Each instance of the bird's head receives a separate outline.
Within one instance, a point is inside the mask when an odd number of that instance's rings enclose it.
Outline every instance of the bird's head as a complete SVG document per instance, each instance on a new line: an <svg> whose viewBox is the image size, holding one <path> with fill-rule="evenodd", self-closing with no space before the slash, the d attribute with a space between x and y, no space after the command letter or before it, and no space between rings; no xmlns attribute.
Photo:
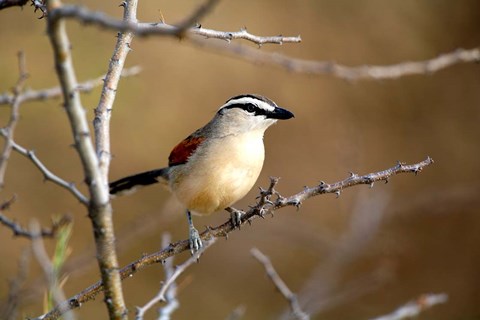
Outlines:
<svg viewBox="0 0 480 320"><path fill-rule="evenodd" d="M243 132L255 130L265 131L270 126L279 120L286 120L294 117L293 113L276 105L276 103L264 96L251 94L246 94L233 97L227 100L225 104L221 106L217 113L216 118L222 125L234 131Z"/></svg>

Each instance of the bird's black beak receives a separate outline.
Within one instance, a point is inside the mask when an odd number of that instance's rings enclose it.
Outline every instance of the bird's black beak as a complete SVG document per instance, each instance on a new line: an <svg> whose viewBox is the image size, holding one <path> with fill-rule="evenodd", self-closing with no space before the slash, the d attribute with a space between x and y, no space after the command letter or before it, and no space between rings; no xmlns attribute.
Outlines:
<svg viewBox="0 0 480 320"><path fill-rule="evenodd" d="M275 107L275 110L271 112L268 113L268 118L270 118L282 120L286 120L291 118L295 115L291 112L285 109L279 107Z"/></svg>

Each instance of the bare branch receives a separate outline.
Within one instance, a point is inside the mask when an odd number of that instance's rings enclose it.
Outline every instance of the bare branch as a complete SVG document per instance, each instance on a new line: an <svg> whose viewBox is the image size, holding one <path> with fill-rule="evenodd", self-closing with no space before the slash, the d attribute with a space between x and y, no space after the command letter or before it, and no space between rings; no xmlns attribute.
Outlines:
<svg viewBox="0 0 480 320"><path fill-rule="evenodd" d="M216 239L212 238L207 242L205 244L200 251L199 251L192 256L183 263L175 268L175 271L168 277L158 293L158 294L149 301L142 307L137 307L136 316L136 320L143 320L145 312L159 302L163 302L167 301L165 296L167 291L171 285L175 283L176 279L190 266L194 263L198 261L199 257L214 243Z"/></svg>
<svg viewBox="0 0 480 320"><path fill-rule="evenodd" d="M296 296L288 287L278 274L272 264L269 258L256 248L252 248L250 252L251 252L252 256L256 258L263 265L268 276L278 290L284 297L288 302L290 306L291 312L295 319L304 320L310 319L310 316L301 309Z"/></svg>
<svg viewBox="0 0 480 320"><path fill-rule="evenodd" d="M111 58L108 70L106 74L99 102L95 111L95 117L93 122L95 134L95 147L99 163L99 167L102 180L103 179L102 183L108 185L108 175L111 157L110 146L110 120L117 89L126 58L130 50L133 37L133 32L126 31L118 34L116 45ZM124 13L123 22L136 23L137 0L131 0L124 3Z"/></svg>
<svg viewBox="0 0 480 320"><path fill-rule="evenodd" d="M18 99L20 104L26 102L33 101L37 101L49 99L57 98L62 96L62 92L61 87L54 87L49 89L35 90L27 89L18 95ZM103 85L106 74L101 76L78 84L77 91L83 93L92 91L96 87ZM142 67L136 66L124 69L121 73L121 77L127 77L134 76L140 73ZM14 95L8 93L0 94L0 105L9 104L13 103Z"/></svg>
<svg viewBox="0 0 480 320"><path fill-rule="evenodd" d="M108 16L101 12L95 12L83 7L68 5L64 5L54 9L49 12L49 18L53 21L63 18L74 18L86 24L94 24L107 29L123 32L129 31L138 36L162 35L167 36L171 36L181 38L186 35L200 35L209 38L214 38L226 40L239 39L244 39L255 43L259 45L267 43L283 44L284 43L296 43L301 42L300 36L294 37L285 37L281 36L265 37L256 36L249 34L245 29L238 32L224 32L206 29L199 27L195 27L185 30L185 22L179 26L169 25L162 22L158 23L140 23L118 20ZM200 10L202 14L206 12Z"/></svg>
<svg viewBox="0 0 480 320"><path fill-rule="evenodd" d="M35 237L44 237L53 238L61 227L71 223L71 218L68 216L63 216L60 220L52 222L50 229L41 228L38 233L33 234L32 232L24 228L19 224L12 220L6 217L3 213L3 211L7 210L15 200L15 197L11 197L13 198L1 204L0 205L0 223L12 230L14 236L24 237L27 238L32 239Z"/></svg>
<svg viewBox="0 0 480 320"><path fill-rule="evenodd" d="M0 155L0 191L4 185L4 179L7 167L8 162L12 149L13 140L14 136L14 131L16 127L19 117L19 111L20 105L19 96L23 88L25 82L28 77L28 74L26 68L25 55L21 50L18 54L19 66L19 78L13 90L13 97L11 101L11 110L9 122L7 123L6 127L2 128L2 132L4 133L5 141L4 148Z"/></svg>
<svg viewBox="0 0 480 320"><path fill-rule="evenodd" d="M396 310L390 314L374 318L371 320L396 320L409 319L418 316L422 312L438 304L446 303L448 299L448 295L444 293L438 294L424 294L415 300L409 302L403 306Z"/></svg>
<svg viewBox="0 0 480 320"><path fill-rule="evenodd" d="M51 14L53 9L62 7L60 0L49 0L47 4L49 13L47 17L48 25L47 32L53 48L56 69L62 89L65 107L73 134L75 145L82 163L86 182L90 193L89 214L93 227L97 254L97 259L103 282L105 286L105 301L111 319L126 319L127 311L124 300L120 276L118 270L118 261L115 248L115 241L112 212L109 196L108 185L102 177L97 156L91 138L85 110L81 104L76 77L71 56L69 39L66 32L64 19L54 19Z"/></svg>
<svg viewBox="0 0 480 320"><path fill-rule="evenodd" d="M250 223L255 219L269 213L288 206L299 206L301 202L307 199L321 194L330 193L335 193L346 188L362 184L372 184L372 182L381 180L386 181L393 175L403 173L418 173L434 162L429 156L427 159L417 164L407 165L400 163L389 169L382 171L361 176L352 176L342 181L331 184L322 183L316 187L310 188L306 188L302 191L294 195L287 198L279 196L278 192L273 189L278 182L278 178L272 178L270 186L267 190L261 190L260 198L256 205L252 206L241 218L241 224ZM122 268L120 272L121 279L131 278L138 271L150 265L161 263L166 259L189 249L189 240L185 239L172 244L160 251L144 256ZM72 309L77 308L94 298L103 291L103 283L99 281L76 295L63 302L63 303L47 313L37 318L45 320L57 319L62 315L61 310L68 308ZM232 223L231 218L228 221L214 228L209 227L199 236L206 242L213 238L225 237L236 228ZM277 195L278 199L273 203L269 198L273 195Z"/></svg>
<svg viewBox="0 0 480 320"><path fill-rule="evenodd" d="M189 41L196 45L210 50L215 53L228 54L245 60L255 64L278 66L291 72L318 75L330 75L342 79L351 81L358 80L373 80L396 79L404 76L413 75L426 75L431 74L451 66L462 63L480 62L480 48L466 49L458 49L452 52L446 53L434 58L421 61L411 62L406 62L390 65L379 66L369 65L355 66L351 67L336 63L332 61L324 61L306 60L294 58L274 52L273 53L264 51L234 43L232 43L227 46L221 43L215 42L207 42L192 37Z"/></svg>
<svg viewBox="0 0 480 320"><path fill-rule="evenodd" d="M44 176L44 179L51 181L56 184L64 188L70 192L84 205L88 205L89 201L87 197L78 190L73 182L68 182L59 177L53 173L42 163L33 150L29 150L19 145L15 141L11 140L11 145L13 149L20 154L30 159L34 164L41 172ZM0 129L0 135L6 136L5 130Z"/></svg>

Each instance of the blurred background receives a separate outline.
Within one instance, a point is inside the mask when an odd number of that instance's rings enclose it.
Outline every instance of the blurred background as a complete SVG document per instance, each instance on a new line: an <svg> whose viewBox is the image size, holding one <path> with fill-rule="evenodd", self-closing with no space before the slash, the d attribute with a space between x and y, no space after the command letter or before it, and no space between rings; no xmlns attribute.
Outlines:
<svg viewBox="0 0 480 320"><path fill-rule="evenodd" d="M447 293L449 301L424 312L421 319L480 319L480 171L478 158L480 154L480 64L459 64L430 75L404 77L396 80L349 82L332 77L290 73L280 68L257 65L204 50L186 42L164 37L135 38L126 65L143 67L140 75L121 80L113 111L111 180L166 165L171 147L204 124L229 97L243 93L261 93L295 113L295 119L274 125L266 134L266 162L256 186L268 186L270 176L281 177L277 190L285 196L299 192L303 187L345 179L350 171L361 174L387 169L399 160L414 163L431 156L436 162L419 175L403 174L370 188L361 185L344 191L338 199L331 194L307 200L298 211L290 207L231 234L227 240L221 239L179 279L179 307L172 319L224 319L241 305L244 319L288 318L288 305L265 275L264 269L249 253L254 246L270 257L281 277L298 296L301 306L316 319L367 319L390 312L424 293ZM480 42L480 2L464 0L326 1L230 1L224 0L200 22L207 28L234 32L245 26L256 35L302 35L301 44L266 45L259 49L305 59L332 60L345 65L379 65L428 59L459 48L476 48ZM68 214L74 219L69 258L63 271L69 276L63 290L69 297L99 279L90 222L83 207L66 191L44 179L30 161L13 152L0 198L2 202L17 194L17 201L6 214L26 227L33 217L48 227L52 216ZM121 266L161 248L162 233L169 232L174 242L187 237L187 225L183 210L165 190L153 186L113 201L118 251ZM0 10L0 93L12 89L18 77L16 51L25 51L29 75L27 88L39 89L57 86L51 47L45 31L45 21L29 7ZM60 99L22 104L15 141L33 150L53 172L85 189L82 171ZM116 39L115 33L69 21L68 28L78 80L83 81L105 74ZM31 243L0 227L0 298L7 299L9 279L16 278L20 254ZM155 295L163 278L163 267L155 264L124 282L124 292L130 313ZM138 17L141 21L177 23L203 1L140 1ZM30 259L27 279L23 285L18 317L41 315L45 291L44 277L34 257ZM101 297L75 311L80 319L104 319L108 316ZM123 15L117 1L79 1L78 3L119 18ZM223 223L229 215L225 212L194 219L198 228ZM100 88L81 96L91 121L99 98ZM257 188L235 206L243 209L255 202ZM1 126L5 125L11 108L0 106ZM186 252L174 258L177 265L190 255ZM50 254L55 242L46 240ZM247 47L256 45L238 40Z"/></svg>

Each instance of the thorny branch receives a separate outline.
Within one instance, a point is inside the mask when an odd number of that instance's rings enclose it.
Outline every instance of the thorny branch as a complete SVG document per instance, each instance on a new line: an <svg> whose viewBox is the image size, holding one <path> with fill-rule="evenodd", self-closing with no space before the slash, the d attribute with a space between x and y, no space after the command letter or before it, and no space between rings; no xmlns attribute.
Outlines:
<svg viewBox="0 0 480 320"><path fill-rule="evenodd" d="M256 36L249 33L244 29L237 32L228 32L205 29L199 25L185 29L185 22L178 26L170 25L162 22L156 23L138 23L130 21L118 20L108 16L102 12L92 11L84 7L69 5L64 5L51 10L48 14L49 18L53 21L63 18L74 18L86 24L94 24L107 29L123 32L129 31L138 36L160 35L171 36L181 38L187 35L197 35L229 41L235 39L244 39L255 43L258 45L269 43L281 44L286 43L296 43L301 42L301 36L292 37L274 36L266 37ZM204 10L199 10L200 14L204 14ZM211 4L216 1L210 1ZM185 20L189 23L189 19ZM209 6L207 3L207 10Z"/></svg>
<svg viewBox="0 0 480 320"><path fill-rule="evenodd" d="M61 87L53 87L53 88L37 90L26 89L19 93L17 97L19 104L26 102L33 101L39 101L43 100L56 98L61 97L62 93ZM78 84L77 89L78 92L90 92L96 87L103 85L106 74L101 76ZM123 69L121 73L121 77L127 77L134 76L140 73L142 67L136 66L132 67ZM9 104L13 102L15 95L6 93L0 95L0 105Z"/></svg>
<svg viewBox="0 0 480 320"><path fill-rule="evenodd" d="M116 95L117 88L126 59L128 54L131 49L131 43L133 39L133 32L126 31L117 35L117 41L110 61L108 70L105 77L99 102L95 110L95 117L93 122L95 135L95 147L99 163L100 174L104 184L108 184L108 175L111 157L110 146L110 121ZM138 0L131 0L123 3L124 11L123 21L135 24L137 20L136 16Z"/></svg>
<svg viewBox="0 0 480 320"><path fill-rule="evenodd" d="M32 239L39 236L52 238L56 235L58 230L62 227L72 222L70 216L63 216L59 221L53 221L50 229L41 228L38 233L34 234L30 231L24 228L20 225L14 221L6 217L3 213L4 211L8 210L15 201L16 197L15 196L10 199L0 204L0 223L12 230L14 236L26 237L27 238Z"/></svg>
<svg viewBox="0 0 480 320"><path fill-rule="evenodd" d="M250 252L251 252L252 256L258 260L263 265L268 276L278 290L284 297L288 302L290 306L291 312L294 318L300 320L307 320L311 317L301 309L296 296L288 287L278 274L275 269L269 258L265 255L257 248L252 248Z"/></svg>
<svg viewBox="0 0 480 320"><path fill-rule="evenodd" d="M73 182L68 182L56 175L52 172L42 163L33 150L29 150L19 145L15 141L11 140L12 149L24 156L30 159L33 163L40 171L44 175L44 179L51 181L56 184L64 188L74 195L83 205L88 205L88 198L79 190L78 190ZM0 135L6 136L5 130L0 129Z"/></svg>
<svg viewBox="0 0 480 320"><path fill-rule="evenodd" d="M303 191L289 197L283 197L274 189L280 179L271 177L271 182L269 188L265 190L261 189L258 202L249 209L241 218L240 224L250 223L255 219L282 208L289 206L299 207L303 201L310 198L321 194L332 193L339 195L343 189L357 185L366 184L373 186L373 183L377 181L387 181L394 175L404 173L412 173L417 174L434 162L429 156L427 159L416 164L408 165L400 162L394 167L381 171L360 176L355 174L341 181L330 184L323 182L316 186L311 188L306 187ZM167 258L178 254L189 249L189 239L179 241L170 245L161 251L146 255L122 268L119 272L122 279L130 278L138 271L150 265L157 263L161 263ZM62 315L61 310L78 308L83 304L93 299L103 291L103 283L99 281L81 292L70 298L49 312L37 318L38 320L57 319ZM230 218L228 221L216 227L208 227L200 236L202 240L207 241L212 238L227 237L227 235L235 229ZM273 195L278 196L275 201L270 200Z"/></svg>

